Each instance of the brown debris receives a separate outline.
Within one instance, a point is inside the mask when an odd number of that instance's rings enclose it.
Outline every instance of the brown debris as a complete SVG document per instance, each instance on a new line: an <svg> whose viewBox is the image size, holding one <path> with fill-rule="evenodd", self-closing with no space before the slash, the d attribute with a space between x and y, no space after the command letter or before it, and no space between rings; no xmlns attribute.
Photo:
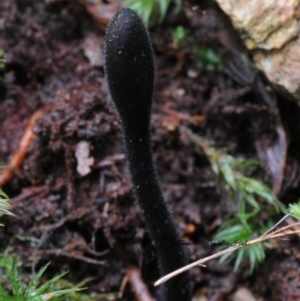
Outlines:
<svg viewBox="0 0 300 301"><path fill-rule="evenodd" d="M120 4L115 1L115 0L110 2L113 2L109 4L104 4L102 0L80 0L81 2L89 13L94 19L98 24L101 30L105 31L108 24L111 19L118 10L120 8Z"/></svg>
<svg viewBox="0 0 300 301"><path fill-rule="evenodd" d="M32 259L35 260L36 260L37 257L45 257L45 255L49 255L57 257L65 257L69 259L74 259L93 265L104 265L107 263L104 261L102 261L90 258L85 256L79 255L74 252L67 252L63 250L59 249L52 249L50 250L45 250L37 251L32 255Z"/></svg>
<svg viewBox="0 0 300 301"><path fill-rule="evenodd" d="M19 168L23 161L26 155L28 150L34 141L36 137L35 133L34 132L34 128L36 125L36 121L37 119L42 117L43 113L43 111L41 110L37 110L31 117L24 132L19 144L18 150L12 156L10 160L6 165L4 171L1 172L0 177L0 187L5 185L6 184L14 177L15 173L15 171Z"/></svg>
<svg viewBox="0 0 300 301"><path fill-rule="evenodd" d="M128 278L128 280L134 292L137 301L154 301L154 299L151 295L146 285L142 279L141 273L139 272L141 271L136 268L132 267L127 269L127 273L126 274Z"/></svg>

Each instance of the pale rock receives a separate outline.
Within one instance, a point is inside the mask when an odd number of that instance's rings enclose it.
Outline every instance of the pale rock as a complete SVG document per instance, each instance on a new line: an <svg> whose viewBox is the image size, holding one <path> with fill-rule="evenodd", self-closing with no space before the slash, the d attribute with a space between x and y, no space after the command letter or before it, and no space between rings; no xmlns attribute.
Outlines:
<svg viewBox="0 0 300 301"><path fill-rule="evenodd" d="M216 0L222 9L231 19L235 28L239 31L246 45L251 52L254 58L257 67L264 72L274 87L284 92L287 92L300 102L300 22L299 20L300 16L299 12L300 6L299 0Z"/></svg>
<svg viewBox="0 0 300 301"><path fill-rule="evenodd" d="M239 287L234 293L232 297L232 301L257 301L257 300L253 295L248 289L244 287Z"/></svg>

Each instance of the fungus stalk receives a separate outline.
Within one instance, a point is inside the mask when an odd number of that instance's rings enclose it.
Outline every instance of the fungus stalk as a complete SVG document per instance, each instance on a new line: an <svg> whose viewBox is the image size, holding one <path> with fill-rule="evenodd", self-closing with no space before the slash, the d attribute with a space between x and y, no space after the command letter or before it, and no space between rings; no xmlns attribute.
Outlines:
<svg viewBox="0 0 300 301"><path fill-rule="evenodd" d="M185 247L178 243L181 239L174 221L168 210L164 200L152 153L151 144L150 124L151 110L154 91L155 68L153 51L148 33L140 17L133 11L129 9L122 9L113 18L106 33L105 68L110 94L117 110L122 126L124 147L135 194L142 209L150 235L156 250L160 268L161 275L165 275L188 264L188 259ZM163 291L159 297L160 301L190 301L190 282L188 272L171 280L163 287Z"/></svg>

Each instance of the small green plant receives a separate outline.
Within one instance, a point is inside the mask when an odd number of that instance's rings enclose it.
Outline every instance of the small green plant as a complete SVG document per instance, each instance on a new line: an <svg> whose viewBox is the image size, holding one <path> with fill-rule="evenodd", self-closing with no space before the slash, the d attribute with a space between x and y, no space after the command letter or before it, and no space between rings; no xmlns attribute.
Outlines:
<svg viewBox="0 0 300 301"><path fill-rule="evenodd" d="M185 49L189 49L200 62L205 69L211 71L222 71L223 67L221 58L221 54L210 47L206 47L202 45L197 44L194 38L189 34L189 30L181 26L178 26L172 30L173 44L178 48Z"/></svg>
<svg viewBox="0 0 300 301"><path fill-rule="evenodd" d="M64 276L67 272L62 273L38 287L38 284L43 274L49 265L49 263L42 267L29 283L28 285L23 285L20 280L20 274L17 265L17 257L14 257L11 264L10 268L5 269L7 277L8 282L11 287L6 289L1 283L0 286L0 301L45 301L50 300L55 301L59 300L63 297L67 296L67 294L76 292L83 289L74 288L55 290L51 290L51 286Z"/></svg>
<svg viewBox="0 0 300 301"><path fill-rule="evenodd" d="M223 240L227 242L231 242L233 244L245 244L253 238L258 236L259 227L256 225L250 225L244 223L243 218L232 218L223 225L214 239L219 240ZM258 263L262 262L265 257L265 245L262 243L258 243L256 244L250 245L244 248L239 249L234 253L228 253L222 256L220 260L221 262L228 261L235 261L234 270L237 270L240 264L243 260L248 259L250 263L250 271L252 272ZM260 228L263 230L263 227Z"/></svg>
<svg viewBox="0 0 300 301"><path fill-rule="evenodd" d="M225 192L230 200L232 200L235 210L234 216L222 225L214 239L218 241L223 241L234 244L244 244L253 239L258 237L273 225L272 217L279 212L285 212L285 207L275 196L267 185L260 180L251 177L251 172L259 165L258 161L249 159L247 160L239 160L232 156L226 153L226 150L216 149L211 142L198 136L188 129L185 130L192 140L204 150L211 164L213 170L217 177L217 183L220 191ZM229 253L222 257L220 261L229 260L235 260L235 269L237 269L243 259L248 258L250 265L250 269L252 272L256 265L265 258L265 249L266 245L263 243L258 243L239 249L233 253ZM268 221L263 221L262 214L268 211ZM300 212L295 209L295 212Z"/></svg>
<svg viewBox="0 0 300 301"><path fill-rule="evenodd" d="M217 151L213 148L208 148L207 153L213 169L218 178L219 184L224 186L229 198L233 201L236 211L235 216L223 224L215 238L231 242L235 242L244 243L252 239L257 237L267 229L272 224L272 217L275 213L284 212L284 205L276 198L269 187L260 180L252 178L251 176L245 175L259 165L259 162L255 160L239 160L221 151ZM256 265L264 260L265 256L265 244L259 243L246 247L248 248L242 248L231 254L227 254L221 258L221 261L228 260L235 260L235 271L238 267L243 259L248 258L251 272L253 271ZM261 217L262 212L268 212L268 223L264 222Z"/></svg>
<svg viewBox="0 0 300 301"><path fill-rule="evenodd" d="M9 247L2 253L0 253L0 269L4 269L6 271L10 269L12 265L13 261L13 257L11 256L10 255L10 249Z"/></svg>
<svg viewBox="0 0 300 301"><path fill-rule="evenodd" d="M88 301L109 300L116 300L118 295L118 293L117 292L113 293L112 292L108 293L96 293L86 294L82 292L75 291L70 293L64 298L64 301ZM74 288L74 284L68 281L61 279L59 281L54 284L53 289L70 288ZM95 279L93 278L89 278L84 280L75 286L75 288L80 288L88 283L93 280Z"/></svg>
<svg viewBox="0 0 300 301"><path fill-rule="evenodd" d="M0 49L0 71L2 71L4 69L5 65L5 53L4 51ZM3 79L0 74L0 82L4 80Z"/></svg>
<svg viewBox="0 0 300 301"><path fill-rule="evenodd" d="M154 9L155 0L125 0L124 5L124 7L126 7L130 8L138 13L141 17L147 26L149 25L150 19Z"/></svg>
<svg viewBox="0 0 300 301"><path fill-rule="evenodd" d="M8 196L0 189L0 216L5 214L6 215L14 215L9 211L11 208L11 207ZM0 226L3 226L1 223Z"/></svg>
<svg viewBox="0 0 300 301"><path fill-rule="evenodd" d="M171 3L171 0L125 0L124 5L124 7L126 7L130 8L138 13L141 17L147 26L149 26L150 21L153 15L153 14L157 13L158 17L158 23L162 23L165 17L166 17L167 11ZM181 8L182 2L182 0L176 0L172 2L176 3L175 4L175 9L174 14L178 14Z"/></svg>
<svg viewBox="0 0 300 301"><path fill-rule="evenodd" d="M5 58L5 52L4 51L0 49L0 69L3 69L4 68Z"/></svg>
<svg viewBox="0 0 300 301"><path fill-rule="evenodd" d="M300 220L300 200L298 203L294 204L290 204L289 207L288 212L291 212L291 216L298 220Z"/></svg>
<svg viewBox="0 0 300 301"><path fill-rule="evenodd" d="M172 33L173 37L173 43L176 47L180 48L182 44L186 37L186 32L185 28L181 26L177 26L173 31Z"/></svg>
<svg viewBox="0 0 300 301"><path fill-rule="evenodd" d="M193 51L196 57L200 60L207 70L214 71L221 71L222 69L222 64L220 55L214 50L213 49L208 47L204 47L194 46L194 47Z"/></svg>
<svg viewBox="0 0 300 301"><path fill-rule="evenodd" d="M179 48L187 48L191 49L193 53L196 57L203 65L207 70L212 71L221 71L223 67L221 59L221 55L213 49L209 47L200 46L195 43L194 39L190 39L185 28L181 26L177 26L176 28L172 30L173 42L174 45ZM149 26L150 22L154 19L160 24L165 18L169 7L172 1L170 0L125 0L124 7L130 8L138 13L141 17L146 25ZM175 7L172 13L175 15L179 13L181 9L183 1L181 0L173 0Z"/></svg>

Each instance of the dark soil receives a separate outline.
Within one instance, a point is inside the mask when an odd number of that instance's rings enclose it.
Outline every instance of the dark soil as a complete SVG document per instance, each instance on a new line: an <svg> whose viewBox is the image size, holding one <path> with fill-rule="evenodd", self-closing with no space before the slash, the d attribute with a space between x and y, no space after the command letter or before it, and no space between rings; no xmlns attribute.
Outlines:
<svg viewBox="0 0 300 301"><path fill-rule="evenodd" d="M128 267L135 266L141 270L146 285L154 292L152 283L158 278L155 255L140 209L132 195L130 179L123 152L120 125L109 95L103 67L104 28L110 15L107 11L116 12L116 5L102 4L104 14L91 10L86 1L52 0L0 0L0 48L6 52L6 66L3 73L4 81L0 87L0 165L7 165L11 157L18 152L19 142L32 115L39 110L43 112L32 127L36 137L29 145L26 156L10 181L3 183L3 189L12 199L14 217L3 217L0 221L6 225L0 232L0 252L10 246L12 251L20 256L25 272L51 261L47 277L68 269L67 280L78 282L88 277L97 277L89 285L89 292L118 292ZM212 238L218 227L228 219L228 198L219 194L215 186L215 178L205 154L181 132L181 126L189 127L196 133L215 142L217 146L234 146L232 153L243 158L261 158L274 184L273 189L284 203L299 201L298 125L299 107L264 87L268 84L247 62L241 61L240 54L248 55L241 42L225 16L216 7L208 5L194 10L188 3L179 16L151 29L156 58L156 90L152 118L153 150L166 201L183 235L196 241ZM300 300L299 275L300 271L299 252L299 239L294 238L289 241L276 241L275 248L268 250L266 260L250 276L249 263L245 262L235 274L230 264L220 264L217 260L209 262L207 268L195 268L191 271L195 292L202 288L208 300L230 300L232 293L242 286L246 287L260 300ZM214 49L222 59L222 71L211 70L194 56L190 47L175 48L172 42L172 29L180 24L187 28L189 43ZM75 156L79 143L88 142L90 155L94 160L88 175L81 175L77 170L77 160ZM202 246L189 246L191 261L211 254L217 250ZM127 285L120 300L135 300L131 287ZM273 150L276 166L272 168L265 154L266 149ZM275 134L282 129L288 139L280 140Z"/></svg>

